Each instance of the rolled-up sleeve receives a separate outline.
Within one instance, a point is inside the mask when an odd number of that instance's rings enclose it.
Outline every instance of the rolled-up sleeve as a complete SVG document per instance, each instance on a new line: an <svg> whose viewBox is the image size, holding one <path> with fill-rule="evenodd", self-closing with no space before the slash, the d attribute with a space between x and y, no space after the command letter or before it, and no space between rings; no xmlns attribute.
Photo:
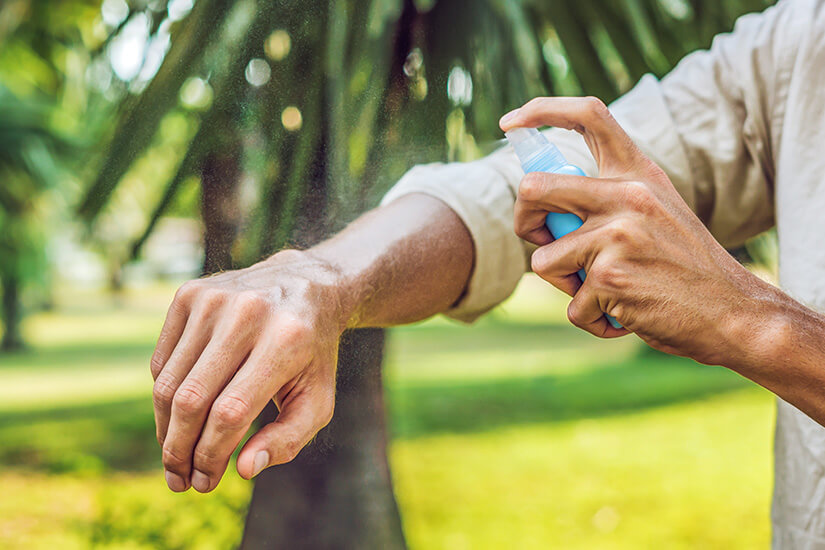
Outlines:
<svg viewBox="0 0 825 550"><path fill-rule="evenodd" d="M528 265L520 240L513 231L514 186L511 180L514 176L500 173L487 158L476 162L421 165L412 169L391 189L382 202L387 203L407 193L424 193L439 199L448 205L460 218L471 234L474 245L474 264L472 276L462 297L450 310L444 312L447 316L466 322L470 322L502 301L511 294Z"/></svg>
<svg viewBox="0 0 825 550"><path fill-rule="evenodd" d="M723 245L736 246L773 224L771 124L780 115L774 107L780 103L782 72L777 56L787 53L776 45L776 27L783 25L788 2L784 2L765 12L740 18L733 33L718 36L710 50L690 54L668 75L660 81L650 74L642 78L636 86L610 106L611 112L642 151L665 170L684 199ZM485 158L467 163L432 164L414 167L384 197L383 204L409 193L424 193L440 199L456 212L471 233L475 249L474 269L463 297L445 315L470 322L508 297L527 268L533 247L521 240L513 232L513 209L518 186L523 174L511 147L504 147ZM582 138L574 132L552 128L545 132L571 163L580 166L589 176L597 176L597 167Z"/></svg>

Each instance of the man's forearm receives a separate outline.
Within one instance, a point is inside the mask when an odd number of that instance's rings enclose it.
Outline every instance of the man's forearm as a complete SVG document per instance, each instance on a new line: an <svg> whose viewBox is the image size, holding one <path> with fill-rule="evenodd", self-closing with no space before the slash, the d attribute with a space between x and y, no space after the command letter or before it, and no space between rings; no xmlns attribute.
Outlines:
<svg viewBox="0 0 825 550"><path fill-rule="evenodd" d="M472 271L474 250L470 233L455 212L438 199L422 194L411 194L365 214L333 238L307 251L314 258L331 266L337 275L342 310L346 327L387 326L417 321L446 310L460 298Z"/></svg>
<svg viewBox="0 0 825 550"><path fill-rule="evenodd" d="M752 291L750 303L742 305L750 310L750 315L743 312L733 324L730 352L724 365L764 386L820 423L825 425L825 402L821 399L825 392L825 317L799 303L780 290L759 280L760 285Z"/></svg>

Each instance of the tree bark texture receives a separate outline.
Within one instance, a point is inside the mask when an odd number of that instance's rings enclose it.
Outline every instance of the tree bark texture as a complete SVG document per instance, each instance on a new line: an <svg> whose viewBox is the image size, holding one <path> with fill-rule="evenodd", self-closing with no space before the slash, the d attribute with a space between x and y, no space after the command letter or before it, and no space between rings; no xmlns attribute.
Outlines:
<svg viewBox="0 0 825 550"><path fill-rule="evenodd" d="M245 550L288 549L324 550L329 549L371 549L392 550L406 548L399 513L394 497L386 452L387 438L381 369L385 335L381 329L362 329L345 333L340 346L338 366L336 409L332 422L290 463L265 470L256 481L241 548ZM276 411L273 406L265 412L264 421L271 421Z"/></svg>
<svg viewBox="0 0 825 550"><path fill-rule="evenodd" d="M240 162L241 156L240 146L236 146L224 151L213 151L207 154L203 161L201 169L201 211L204 228L204 255L203 274L210 274L225 270L232 269L232 248L239 231L241 219L239 200L239 192L242 170Z"/></svg>
<svg viewBox="0 0 825 550"><path fill-rule="evenodd" d="M22 320L22 314L20 300L20 280L14 276L10 276L2 279L2 316L4 329L2 342L0 344L0 350L8 352L23 349L24 345L20 329L20 325Z"/></svg>

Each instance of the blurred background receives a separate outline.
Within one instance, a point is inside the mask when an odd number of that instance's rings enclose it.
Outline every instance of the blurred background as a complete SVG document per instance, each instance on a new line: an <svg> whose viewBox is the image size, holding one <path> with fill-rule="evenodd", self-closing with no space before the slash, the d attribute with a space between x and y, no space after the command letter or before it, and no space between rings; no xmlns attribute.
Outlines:
<svg viewBox="0 0 825 550"><path fill-rule="evenodd" d="M0 3L0 283L2 287L2 351L0 355L0 548L404 548L752 548L768 546L773 408L771 395L726 370L652 352L634 337L602 342L570 326L565 316L567 298L528 275L512 299L469 328L439 318L413 326L348 335L342 355L337 418L295 465L266 472L253 487L230 469L216 493L175 495L165 488L154 430L148 361L173 292L187 278L248 265L285 246L310 246L374 205L398 177L417 162L475 159L499 146L498 116L535 96L591 94L610 102L649 71L661 77L687 53L709 45L714 34L730 30L737 16L769 5L763 0L9 0ZM734 253L768 279L775 273L775 241L769 233Z"/></svg>

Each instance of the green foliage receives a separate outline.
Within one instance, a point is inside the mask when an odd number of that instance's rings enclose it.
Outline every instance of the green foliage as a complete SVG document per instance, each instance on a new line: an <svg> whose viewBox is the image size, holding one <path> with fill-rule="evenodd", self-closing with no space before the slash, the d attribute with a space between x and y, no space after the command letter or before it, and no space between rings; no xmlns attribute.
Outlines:
<svg viewBox="0 0 825 550"><path fill-rule="evenodd" d="M564 309L568 299L548 286L528 279L515 297L474 328L467 328L439 319L390 333L386 378L393 430L391 453L394 482L411 548L640 548L753 548L768 544L772 396L731 372L664 355L639 355L644 345L632 338L602 342L566 324ZM172 494L164 485L152 418L151 381L145 364L172 287L124 294L125 309L114 310L104 297L93 293L61 297L59 311L34 315L27 326L37 353L0 358L0 485L16 499L0 499L0 548L229 548L238 542L251 487L230 468L216 494Z"/></svg>
<svg viewBox="0 0 825 550"><path fill-rule="evenodd" d="M203 0L174 30L170 50L156 76L137 97L126 101L96 177L80 206L81 215L93 221L134 161L146 152L160 119L179 107L176 97L206 82L211 99L188 105L198 113L200 129L180 157L179 170L167 181L147 225L132 247L135 255L162 214L167 211L186 177L199 175L206 155L227 149L239 135L244 144L244 168L253 198L244 216L238 256L243 264L288 243L296 230L310 225L333 230L376 201L383 190L413 163L449 158L466 160L479 154L479 146L499 137L496 121L502 113L536 95L593 94L609 101L628 89L645 72L663 75L687 52L708 46L713 35L730 28L736 15L765 8L767 0L646 0L555 2L486 0L414 1L410 0L338 0L330 2L277 0ZM257 66L266 76L251 86L243 76ZM301 114L296 125L282 123L287 112ZM160 3L151 17L162 20L164 6Z"/></svg>
<svg viewBox="0 0 825 550"><path fill-rule="evenodd" d="M48 106L20 100L0 85L0 181L4 182L0 188L0 284L3 294L2 318L4 330L2 347L5 351L19 349L23 344L18 332L21 315L20 294L34 284L45 285L48 278L45 252L47 208L44 192L53 187L59 174L53 157L59 140L50 130L47 122Z"/></svg>
<svg viewBox="0 0 825 550"><path fill-rule="evenodd" d="M54 186L58 173L53 157L56 138L48 129L45 106L34 105L20 100L0 86L0 180L4 181L0 189L0 279L14 278L28 280L39 277L45 268L43 253L43 192Z"/></svg>
<svg viewBox="0 0 825 550"><path fill-rule="evenodd" d="M103 549L122 547L171 550L208 549L220 550L234 547L242 535L243 517L248 504L249 488L247 484L235 482L226 483L220 490L207 497L191 493L170 500L167 488L160 483L150 488L146 484L124 479L125 482L103 488L98 495L98 512L89 527L89 543L91 547Z"/></svg>
<svg viewBox="0 0 825 550"><path fill-rule="evenodd" d="M237 150L241 168L227 189L246 198L236 204L239 234L234 254L240 266L295 241L309 242L341 226L378 200L383 191L412 164L436 160L469 160L490 149L499 134L496 122L500 114L538 94L595 94L608 101L625 91L646 71L662 75L689 50L707 46L715 33L729 29L737 15L766 7L768 0L642 0L557 2L486 0L311 0L198 0L190 13L170 17L166 1L127 3L119 22L102 23L99 0L72 0L54 5L43 0L15 0L0 6L0 81L4 86L0 107L0 164L4 179L0 223L13 229L3 232L4 268L28 278L42 273L44 230L32 217L9 212L38 209L44 183L55 181L53 132L80 136L90 147L87 155L65 155L65 161L82 180L90 180L79 198L70 184L60 188L93 228L89 235L114 269L137 254L164 213L193 214L199 194L192 191L210 155ZM113 48L134 22L147 24L148 41L170 41L157 70L120 80L113 70ZM256 67L267 76L258 82L249 71Z"/></svg>
<svg viewBox="0 0 825 550"><path fill-rule="evenodd" d="M78 74L71 65L73 58L63 45L80 40L74 23L81 17L87 16L93 3L80 0L62 3L56 7L43 0L15 0L0 5L0 182L0 283L3 293L3 350L13 350L24 346L18 331L22 316L22 296L34 287L47 288L49 279L45 247L54 213L51 190L63 191L60 185L63 174L60 167L75 149L76 143L63 137L71 124L71 114L79 92L77 88L66 94L66 83L77 85Z"/></svg>
<svg viewBox="0 0 825 550"><path fill-rule="evenodd" d="M745 244L745 249L756 267L763 269L776 280L778 276L779 259L778 238L775 228L758 235Z"/></svg>

